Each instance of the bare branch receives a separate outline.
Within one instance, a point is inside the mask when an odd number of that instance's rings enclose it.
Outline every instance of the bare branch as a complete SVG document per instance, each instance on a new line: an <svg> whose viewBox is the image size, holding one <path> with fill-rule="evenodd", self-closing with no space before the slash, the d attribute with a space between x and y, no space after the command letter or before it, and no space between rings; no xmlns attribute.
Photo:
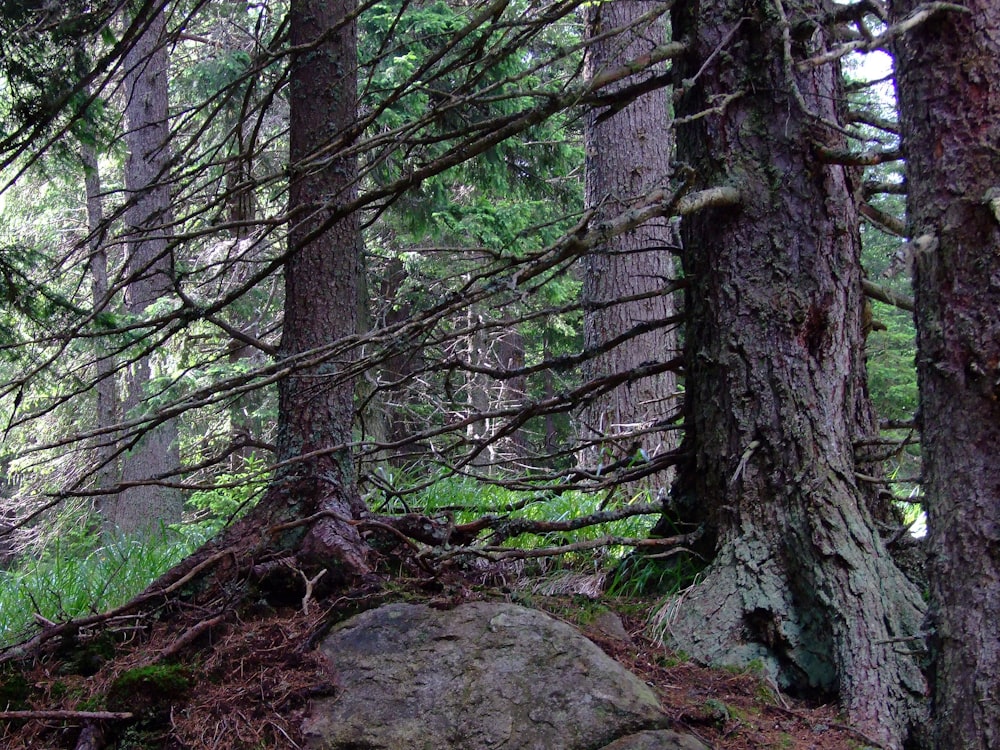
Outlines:
<svg viewBox="0 0 1000 750"><path fill-rule="evenodd" d="M903 296L875 284L867 279L862 279L862 286L864 293L869 297L876 300L899 308L910 312L914 312L914 303L912 299Z"/></svg>
<svg viewBox="0 0 1000 750"><path fill-rule="evenodd" d="M932 2L919 7L906 19L889 27L880 35L871 39L860 39L842 44L824 53L802 61L797 64L798 70L805 70L823 65L839 59L853 52L868 52L887 49L892 40L929 20L940 12L950 12L971 13L969 9L957 4L942 2Z"/></svg>

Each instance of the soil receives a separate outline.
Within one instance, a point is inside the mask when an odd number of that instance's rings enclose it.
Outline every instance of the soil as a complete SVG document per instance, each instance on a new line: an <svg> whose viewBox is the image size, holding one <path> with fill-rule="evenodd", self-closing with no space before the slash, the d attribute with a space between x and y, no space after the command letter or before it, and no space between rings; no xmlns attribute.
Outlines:
<svg viewBox="0 0 1000 750"><path fill-rule="evenodd" d="M336 680L312 648L331 625L362 610L391 600L424 601L445 608L470 599L506 598L545 610L576 625L609 654L636 673L655 689L676 730L694 734L711 748L734 750L765 748L844 750L877 745L842 722L834 705L812 705L783 695L758 673L698 667L650 640L646 625L655 602L525 594L452 579L450 583L396 580L390 586L373 584L350 592L333 592L323 601L310 600L308 608L215 601L213 609L182 603L138 618L121 618L37 652L29 663L0 665L0 690L9 708L28 712L23 719L0 713L0 746L10 750L54 748L88 750L156 748L229 749L299 747L298 727L310 697L335 692ZM101 712L131 712L131 719Z"/></svg>

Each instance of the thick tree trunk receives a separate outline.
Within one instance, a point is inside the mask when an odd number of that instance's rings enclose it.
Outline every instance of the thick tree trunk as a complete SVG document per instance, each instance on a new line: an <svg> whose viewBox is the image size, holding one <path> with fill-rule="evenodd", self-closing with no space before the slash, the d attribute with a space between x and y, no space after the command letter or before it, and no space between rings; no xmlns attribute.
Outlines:
<svg viewBox="0 0 1000 750"><path fill-rule="evenodd" d="M279 384L278 472L261 506L268 518L286 520L326 511L330 515L312 525L303 539L288 540L300 555L323 564L340 564L346 574L367 572L366 547L355 527L347 523L365 510L357 491L351 450L354 383L341 374L346 363L322 355L324 350L339 339L356 333L358 322L358 291L362 266L359 244L359 219L354 214L330 224L329 217L336 206L352 201L357 193L357 158L323 153L330 142L354 123L356 103L356 25L350 18L354 7L352 0L293 0L290 7L290 44L298 51L292 62L290 97L290 213L295 217L289 231L289 258L285 266L285 308L280 356L291 362L310 353L320 355L318 363L301 366Z"/></svg>
<svg viewBox="0 0 1000 750"><path fill-rule="evenodd" d="M907 167L908 230L917 241L915 290L924 492L928 523L932 642L933 748L1000 748L1000 574L1000 244L1000 6L993 0L964 0L968 13L943 12L907 34L897 46L898 90ZM909 0L894 0L893 14L901 20L919 4Z"/></svg>
<svg viewBox="0 0 1000 750"><path fill-rule="evenodd" d="M730 183L742 194L742 208L704 211L684 220L684 268L688 286L686 415L691 462L682 467L681 485L703 506L717 534L717 555L701 583L670 605L667 630L675 646L704 662L763 662L789 690L816 695L838 695L851 721L889 747L900 748L921 716L925 684L908 639L919 634L923 610L918 592L895 566L874 529L863 491L856 484L852 442L857 414L857 362L862 338L862 305L858 228L849 175L844 167L818 162L812 143L842 146L842 136L803 111L798 95L813 114L834 122L842 96L838 71L828 66L788 76L781 7L770 0L749 6L735 0L684 0L674 5L674 33L690 41L690 51L678 67L676 83L683 88L677 118L699 114L739 91L737 100L678 127L678 155L693 167L701 188ZM789 22L815 44L822 44L824 33L808 19L822 15L821 5L807 2Z"/></svg>
<svg viewBox="0 0 1000 750"><path fill-rule="evenodd" d="M596 348L646 322L665 321L660 327L632 338L587 363L584 374L589 380L632 370L642 364L672 358L678 345L675 329L665 322L675 313L671 294L658 293L675 278L671 227L666 219L657 219L619 236L586 255L583 294L585 347ZM584 132L586 151L586 208L595 210L594 223L617 216L635 199L666 183L670 176L671 140L668 90L658 87L618 110L599 108L587 113ZM594 449L583 451L582 460L590 469L635 455L641 448L649 457L675 447L674 432L644 432L677 409L675 374L669 372L626 383L596 398L581 414L581 438L594 441ZM585 76L592 77L638 57L664 42L664 17L641 18L664 6L650 0L614 0L587 6L587 33L592 38L585 55ZM650 293L650 297L607 305L617 299ZM598 36L618 28L628 29L602 39ZM622 84L633 85L637 80L629 79ZM644 75L664 72L660 68Z"/></svg>
<svg viewBox="0 0 1000 750"><path fill-rule="evenodd" d="M167 244L172 218L170 190L166 178L169 163L168 64L165 34L165 11L153 9L156 14L124 59L126 102L125 111L127 158L125 170L125 185L129 205L125 216L127 245L125 306L128 312L141 316L155 301L172 292L172 258ZM179 522L184 500L177 490L149 483L158 476L176 469L180 462L176 420L167 420L149 430L124 458L122 481L137 484L104 503L106 527L126 534L149 533L161 524ZM126 394L123 409L130 418L149 412L150 382L155 370L154 358L147 354L134 361L127 372Z"/></svg>

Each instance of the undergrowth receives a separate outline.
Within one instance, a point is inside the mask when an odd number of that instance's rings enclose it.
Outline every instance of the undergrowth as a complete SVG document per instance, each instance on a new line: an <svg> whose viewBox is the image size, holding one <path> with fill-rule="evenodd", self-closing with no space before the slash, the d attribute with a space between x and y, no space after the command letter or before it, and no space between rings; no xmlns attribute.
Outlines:
<svg viewBox="0 0 1000 750"><path fill-rule="evenodd" d="M56 540L38 556L26 556L9 569L0 571L0 645L8 645L26 639L38 627L39 617L51 622L58 622L108 610L125 603L145 589L150 583L192 552L195 547L174 531L165 529L147 539L114 539L89 548L83 539Z"/></svg>
<svg viewBox="0 0 1000 750"><path fill-rule="evenodd" d="M58 537L40 552L25 554L7 570L0 570L0 647L26 639L45 621L57 622L103 612L125 603L253 505L267 480L257 465L247 467L247 472L219 477L219 487L195 493L189 498L189 523L168 527L144 539L105 538L82 518L75 533ZM442 479L394 504L378 491L367 498L375 512L418 512L433 516L448 514L460 525L489 514L543 521L563 521L600 511L604 502L647 502L645 495L609 501L607 496L571 491L560 493L530 493L514 491L468 479L452 477ZM584 569L616 571L610 579L616 595L627 595L630 590L670 589L677 570L632 555L629 546L610 546L600 551L589 550L567 554L546 563L546 570ZM541 534L522 534L504 541L506 547L525 549L565 546L606 536L645 538L655 518L648 516L637 516L582 529Z"/></svg>
<svg viewBox="0 0 1000 750"><path fill-rule="evenodd" d="M188 500L188 520L183 524L161 527L157 532L141 538L109 537L100 533L97 522L83 513L62 533L37 550L25 552L9 568L0 570L0 647L20 642L31 636L42 621L61 622L110 610L131 600L150 584L218 533L224 526L245 513L255 504L266 481L260 463L251 459L243 472L217 476L217 488L194 492Z"/></svg>

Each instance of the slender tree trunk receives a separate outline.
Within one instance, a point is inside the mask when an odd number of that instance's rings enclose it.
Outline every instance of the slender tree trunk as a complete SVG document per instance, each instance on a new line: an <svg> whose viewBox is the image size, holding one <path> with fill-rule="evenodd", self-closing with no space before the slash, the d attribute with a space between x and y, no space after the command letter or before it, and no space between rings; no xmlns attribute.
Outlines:
<svg viewBox="0 0 1000 750"><path fill-rule="evenodd" d="M128 312L141 317L153 303L172 292L173 267L168 241L172 220L171 197L166 178L169 163L168 70L165 11L154 4L143 11L157 14L124 58L126 103L125 111L127 158L125 173L126 194L129 204L125 217L127 242L125 306ZM184 500L177 490L152 484L158 476L176 469L180 462L176 420L166 420L148 430L124 458L122 482L137 484L107 502L106 526L125 534L148 533L160 524L180 521ZM149 400L153 395L150 385L157 366L152 355L146 355L133 362L127 373L124 412L130 417L153 412Z"/></svg>
<svg viewBox="0 0 1000 750"><path fill-rule="evenodd" d="M672 145L668 89L658 87L621 108L597 108L587 113L584 133L586 152L586 208L595 210L595 223L620 214L630 202L669 180ZM661 218L615 238L586 256L583 294L585 347L597 347L641 324L670 318L675 312L672 295L656 293L674 279L673 234L667 220ZM677 408L675 375L667 373L632 381L599 396L581 414L581 437L595 441L594 449L583 451L583 462L591 468L633 455L640 449L650 456L675 447L674 431L636 435L667 416ZM651 0L612 0L587 6L587 33L592 38L585 54L585 75L591 77L636 58L665 41L663 16L642 20L643 16L664 6ZM665 324L633 338L588 362L584 374L588 379L629 371L644 363L672 358L678 345L675 330ZM648 293L648 298L606 305L613 300ZM622 33L598 38L616 28L627 28ZM642 75L664 72L657 68Z"/></svg>
<svg viewBox="0 0 1000 750"><path fill-rule="evenodd" d="M235 225L235 247L236 267L231 273L231 283L242 283L249 271L240 271L248 265L248 257L252 252L253 237L251 229L256 211L253 187L253 162L252 145L247 142L244 123L238 121L234 126L233 149L230 167L226 180L229 221ZM229 406L230 426L230 470L236 472L245 469L247 460L255 453L251 444L260 440L261 424L256 415L264 397L260 391L251 391L233 399ZM262 355L257 349L234 338L230 343L228 353L230 363L237 367L242 361L249 370L260 365ZM238 310L233 313L234 323L239 329L255 339L259 335L256 310L247 315ZM236 4L237 8L245 5L241 2Z"/></svg>
<svg viewBox="0 0 1000 750"><path fill-rule="evenodd" d="M967 13L943 12L907 34L896 47L899 104L907 163L908 231L916 239L915 290L924 494L928 523L934 748L1000 748L1000 561L1000 227L1000 6L993 0L963 0ZM909 0L893 0L893 15L900 20L918 6Z"/></svg>
<svg viewBox="0 0 1000 750"><path fill-rule="evenodd" d="M352 19L354 0L293 0L290 7L290 44L298 51L292 62L290 97L290 213L295 217L289 231L289 258L285 266L285 308L280 356L288 361L322 349L357 330L362 263L359 241L359 218L354 214L328 225L331 209L356 197L358 168L356 158L322 153L332 138L352 126L356 112L356 25ZM347 574L367 572L366 547L355 527L346 522L365 511L358 493L350 444L354 410L354 382L340 374L347 362L326 359L299 368L279 384L278 461L283 462L263 503L265 512L276 519L326 512L330 515L312 525L304 539L290 541L301 555L324 563L339 563Z"/></svg>
<svg viewBox="0 0 1000 750"><path fill-rule="evenodd" d="M104 222L100 173L98 160L94 147L88 144L81 144L81 160L84 171L89 237L89 263L91 278L91 293L93 309L96 314L107 311L109 288L106 253L103 232ZM114 358L106 352L106 347L101 339L96 339L95 400L96 427L100 430L108 429L117 423L119 413L119 403L114 372ZM95 480L98 488L103 489L114 485L118 476L118 463L112 436L109 432L97 438L95 454L97 467ZM97 504L98 510L104 513L106 501L102 497Z"/></svg>
<svg viewBox="0 0 1000 750"><path fill-rule="evenodd" d="M706 210L684 220L684 269L688 284L686 411L690 462L682 467L681 485L704 507L717 534L717 553L702 582L663 612L674 645L704 662L763 662L785 688L804 694L838 696L850 720L889 748L901 748L921 718L925 684L908 639L919 634L923 610L918 592L893 563L874 529L863 491L856 485L852 440L857 416L857 359L862 340L860 246L850 175L843 167L818 162L812 143L843 147L843 137L803 111L802 104L826 121L838 121L837 103L843 100L839 73L832 65L796 72L784 52L805 53L784 39L784 9L773 0L748 5L738 0L682 0L674 6L673 32L691 44L675 75L682 92L677 118L694 116L739 91L737 100L678 127L678 154L693 167L700 188L729 183L742 193L742 208ZM809 19L823 16L820 3L805 2L787 22L819 46L826 34Z"/></svg>
<svg viewBox="0 0 1000 750"><path fill-rule="evenodd" d="M413 399L412 386L407 385L406 380L423 365L423 353L416 342L405 342L400 350L386 358L377 372L380 389L369 401L370 409L364 416L366 423L366 436L376 442L392 443L403 440L419 429L409 407ZM408 277L408 272L400 258L393 258L388 263L378 284L377 301L381 310L372 325L376 327L389 327L407 320L413 315L413 304L402 291ZM405 467L426 449L421 445L413 444L403 448L381 451L377 454L380 460L384 458L393 467Z"/></svg>
<svg viewBox="0 0 1000 750"><path fill-rule="evenodd" d="M525 367L525 344L523 334L515 325L498 335L495 347L497 361L501 368L515 370ZM497 399L501 407L508 407L524 403L527 395L527 378L523 376L504 380L499 383ZM503 440L501 447L506 460L524 459L530 456L530 446L527 432L521 428Z"/></svg>

